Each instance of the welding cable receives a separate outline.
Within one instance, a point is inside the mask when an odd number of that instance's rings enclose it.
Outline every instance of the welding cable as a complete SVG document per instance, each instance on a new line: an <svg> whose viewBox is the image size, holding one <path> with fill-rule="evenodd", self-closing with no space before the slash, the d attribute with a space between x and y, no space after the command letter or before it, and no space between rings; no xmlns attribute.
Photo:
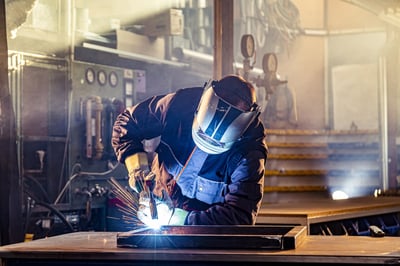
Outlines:
<svg viewBox="0 0 400 266"><path fill-rule="evenodd" d="M27 179L31 181L37 186L40 191L46 202L50 202L50 200L46 191L37 179L31 176L27 175L23 176L24 181L24 185L28 185Z"/></svg>
<svg viewBox="0 0 400 266"><path fill-rule="evenodd" d="M195 146L189 156L179 173L178 173L176 177L174 177L174 178L177 183L179 179L182 174L186 168L192 157L197 148L197 146Z"/></svg>
<svg viewBox="0 0 400 266"><path fill-rule="evenodd" d="M176 184L184 171L188 165L188 164L190 161L197 148L197 146L195 146L189 156L179 173L178 173L176 177L174 177ZM172 218L175 212L176 207L173 204L172 209L172 211L168 221L168 224L170 224ZM172 202L172 200L169 201Z"/></svg>
<svg viewBox="0 0 400 266"><path fill-rule="evenodd" d="M175 212L176 207L173 207L172 210L171 214L168 220L168 225L169 225L173 216Z"/></svg>
<svg viewBox="0 0 400 266"><path fill-rule="evenodd" d="M70 232L74 232L74 230L72 226L68 220L65 217L62 213L55 208L53 207L49 204L42 202L35 202L35 204L46 208L48 209L53 213L60 218L62 222L66 225Z"/></svg>

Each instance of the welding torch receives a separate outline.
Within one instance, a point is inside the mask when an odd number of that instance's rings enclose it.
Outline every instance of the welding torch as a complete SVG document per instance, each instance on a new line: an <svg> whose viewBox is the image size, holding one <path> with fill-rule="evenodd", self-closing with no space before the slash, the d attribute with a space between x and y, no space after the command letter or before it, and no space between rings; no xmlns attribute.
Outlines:
<svg viewBox="0 0 400 266"><path fill-rule="evenodd" d="M144 184L145 190L147 190L149 194L149 206L151 217L153 220L158 219L158 214L157 207L154 194L153 192L155 185L155 174L151 172L144 178Z"/></svg>

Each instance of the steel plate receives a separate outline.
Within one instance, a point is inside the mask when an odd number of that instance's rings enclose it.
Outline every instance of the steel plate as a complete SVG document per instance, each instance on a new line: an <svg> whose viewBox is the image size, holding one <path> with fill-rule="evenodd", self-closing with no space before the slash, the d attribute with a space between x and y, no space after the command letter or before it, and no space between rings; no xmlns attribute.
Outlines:
<svg viewBox="0 0 400 266"><path fill-rule="evenodd" d="M303 237L307 234L305 226L266 226L262 225L246 226L222 226L216 225L210 226L164 226L158 229L154 229L146 227L138 227L137 229L127 232L121 232L117 234L117 247L142 248L204 248L215 249L215 248L226 249L294 249L301 241Z"/></svg>

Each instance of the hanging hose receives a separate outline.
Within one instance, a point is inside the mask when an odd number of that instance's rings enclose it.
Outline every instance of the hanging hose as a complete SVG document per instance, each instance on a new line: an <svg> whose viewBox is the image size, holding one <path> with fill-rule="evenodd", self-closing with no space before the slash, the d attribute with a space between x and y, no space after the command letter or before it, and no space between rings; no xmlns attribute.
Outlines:
<svg viewBox="0 0 400 266"><path fill-rule="evenodd" d="M60 219L67 227L70 233L75 231L71 224L68 222L63 214L55 208L53 207L49 204L42 202L36 202L35 204L46 208L48 209L53 213L60 218Z"/></svg>

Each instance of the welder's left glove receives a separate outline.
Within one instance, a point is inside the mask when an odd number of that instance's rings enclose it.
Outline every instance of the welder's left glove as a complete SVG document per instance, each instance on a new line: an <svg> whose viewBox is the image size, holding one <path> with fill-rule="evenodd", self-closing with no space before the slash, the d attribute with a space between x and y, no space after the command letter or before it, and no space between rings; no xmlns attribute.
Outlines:
<svg viewBox="0 0 400 266"><path fill-rule="evenodd" d="M165 225L184 225L188 212L182 209L176 208L169 208L166 204L162 203L157 203L158 219L154 221L151 217L149 208L148 203L144 202L140 202L139 208L137 213L137 217L140 221L146 225L154 227Z"/></svg>
<svg viewBox="0 0 400 266"><path fill-rule="evenodd" d="M178 208L174 208L172 214L172 216L170 217L168 225L184 225L185 223L185 221L189 213L188 211Z"/></svg>

